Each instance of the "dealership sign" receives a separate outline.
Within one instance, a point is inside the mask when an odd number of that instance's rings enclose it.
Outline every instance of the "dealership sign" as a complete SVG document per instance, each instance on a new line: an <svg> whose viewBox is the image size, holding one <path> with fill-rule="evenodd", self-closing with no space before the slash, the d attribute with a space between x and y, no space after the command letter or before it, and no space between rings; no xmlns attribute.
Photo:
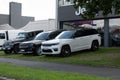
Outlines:
<svg viewBox="0 0 120 80"><path fill-rule="evenodd" d="M87 11L85 7L78 7L76 10L73 6L73 5L69 6L66 6L58 7L58 20L61 21L72 21L79 20L77 21L82 20L84 20L82 16L80 15L82 14L86 13L84 12ZM103 16L101 11L97 13L99 14L94 16L96 17L93 19L100 19L113 18L120 18L120 14L110 13L112 14L110 14L106 17ZM115 9L111 9L113 10ZM113 11L113 12L114 12L115 11Z"/></svg>
<svg viewBox="0 0 120 80"><path fill-rule="evenodd" d="M75 11L75 15L77 15L77 16L81 14L85 14L83 13L87 10L84 8L82 8L79 6L77 11Z"/></svg>

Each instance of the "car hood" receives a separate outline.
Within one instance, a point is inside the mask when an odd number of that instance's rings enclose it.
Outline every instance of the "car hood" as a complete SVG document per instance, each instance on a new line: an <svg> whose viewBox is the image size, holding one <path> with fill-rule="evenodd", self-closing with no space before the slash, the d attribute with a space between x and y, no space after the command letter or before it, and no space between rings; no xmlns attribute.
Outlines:
<svg viewBox="0 0 120 80"><path fill-rule="evenodd" d="M27 43L39 44L45 40L30 40L32 41L26 41L21 43L24 44L29 44Z"/></svg>
<svg viewBox="0 0 120 80"><path fill-rule="evenodd" d="M52 39L54 40L50 40L42 42L42 44L46 44L59 43L66 43L67 40L67 42L71 40L72 39Z"/></svg>
<svg viewBox="0 0 120 80"><path fill-rule="evenodd" d="M10 44L8 43L12 44L17 43L24 41L23 39L13 39L15 40L11 40L5 41L4 45L5 44Z"/></svg>
<svg viewBox="0 0 120 80"><path fill-rule="evenodd" d="M4 43L6 44L7 43L13 43L11 44L23 42L25 39L14 39L12 40L8 40Z"/></svg>

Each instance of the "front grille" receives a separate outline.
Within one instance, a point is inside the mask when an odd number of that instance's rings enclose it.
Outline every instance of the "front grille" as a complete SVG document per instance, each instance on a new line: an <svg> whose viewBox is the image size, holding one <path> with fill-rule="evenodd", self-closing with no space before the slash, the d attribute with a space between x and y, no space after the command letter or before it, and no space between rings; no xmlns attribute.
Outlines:
<svg viewBox="0 0 120 80"><path fill-rule="evenodd" d="M22 54L27 53L33 53L35 51L28 49L20 49L20 52L18 53L24 53Z"/></svg>
<svg viewBox="0 0 120 80"><path fill-rule="evenodd" d="M50 44L42 44L42 46L47 46L45 47L49 46L53 46Z"/></svg>
<svg viewBox="0 0 120 80"><path fill-rule="evenodd" d="M33 49L27 48L21 48L21 50L27 51L31 51Z"/></svg>
<svg viewBox="0 0 120 80"><path fill-rule="evenodd" d="M47 49L47 50L44 49L41 51L46 52L51 52L52 54L52 50L51 49Z"/></svg>
<svg viewBox="0 0 120 80"><path fill-rule="evenodd" d="M7 43L4 43L2 47L11 47L13 44L9 42L5 42Z"/></svg>
<svg viewBox="0 0 120 80"><path fill-rule="evenodd" d="M9 46L11 44L9 43L4 43L3 46Z"/></svg>
<svg viewBox="0 0 120 80"><path fill-rule="evenodd" d="M30 44L20 44L20 48L26 48L30 46Z"/></svg>

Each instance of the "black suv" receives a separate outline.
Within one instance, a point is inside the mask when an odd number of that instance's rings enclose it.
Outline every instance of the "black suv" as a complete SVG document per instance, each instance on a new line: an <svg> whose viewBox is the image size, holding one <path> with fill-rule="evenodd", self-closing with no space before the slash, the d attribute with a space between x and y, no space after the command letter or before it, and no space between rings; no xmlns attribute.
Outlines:
<svg viewBox="0 0 120 80"><path fill-rule="evenodd" d="M20 51L19 53L21 53L25 55L28 54L41 55L41 43L46 40L50 40L55 38L58 34L59 34L64 30L57 30L55 31L43 32L37 35L33 40L29 41L27 41L20 43L19 47Z"/></svg>
<svg viewBox="0 0 120 80"><path fill-rule="evenodd" d="M34 38L37 34L42 32L42 30L37 30L39 31L30 31L20 32L17 37L17 38L11 41L7 41L3 44L2 49L6 54L14 53L18 53L19 51L19 44L24 41L28 41L34 39Z"/></svg>

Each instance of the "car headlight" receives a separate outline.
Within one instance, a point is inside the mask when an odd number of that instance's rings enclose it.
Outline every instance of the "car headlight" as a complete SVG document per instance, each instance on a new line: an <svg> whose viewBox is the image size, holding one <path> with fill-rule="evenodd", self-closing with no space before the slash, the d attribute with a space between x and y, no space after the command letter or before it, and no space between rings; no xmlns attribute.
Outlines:
<svg viewBox="0 0 120 80"><path fill-rule="evenodd" d="M42 46L54 46L59 44L60 43L55 43L47 44L43 43L45 44L42 44Z"/></svg>
<svg viewBox="0 0 120 80"><path fill-rule="evenodd" d="M32 43L30 43L29 46L32 47L35 45Z"/></svg>
<svg viewBox="0 0 120 80"><path fill-rule="evenodd" d="M9 45L13 46L15 43L14 42L10 42Z"/></svg>
<svg viewBox="0 0 120 80"><path fill-rule="evenodd" d="M58 43L52 43L51 46L58 45L60 44Z"/></svg>
<svg viewBox="0 0 120 80"><path fill-rule="evenodd" d="M5 46L13 46L15 44L12 42L6 42L2 45Z"/></svg>

